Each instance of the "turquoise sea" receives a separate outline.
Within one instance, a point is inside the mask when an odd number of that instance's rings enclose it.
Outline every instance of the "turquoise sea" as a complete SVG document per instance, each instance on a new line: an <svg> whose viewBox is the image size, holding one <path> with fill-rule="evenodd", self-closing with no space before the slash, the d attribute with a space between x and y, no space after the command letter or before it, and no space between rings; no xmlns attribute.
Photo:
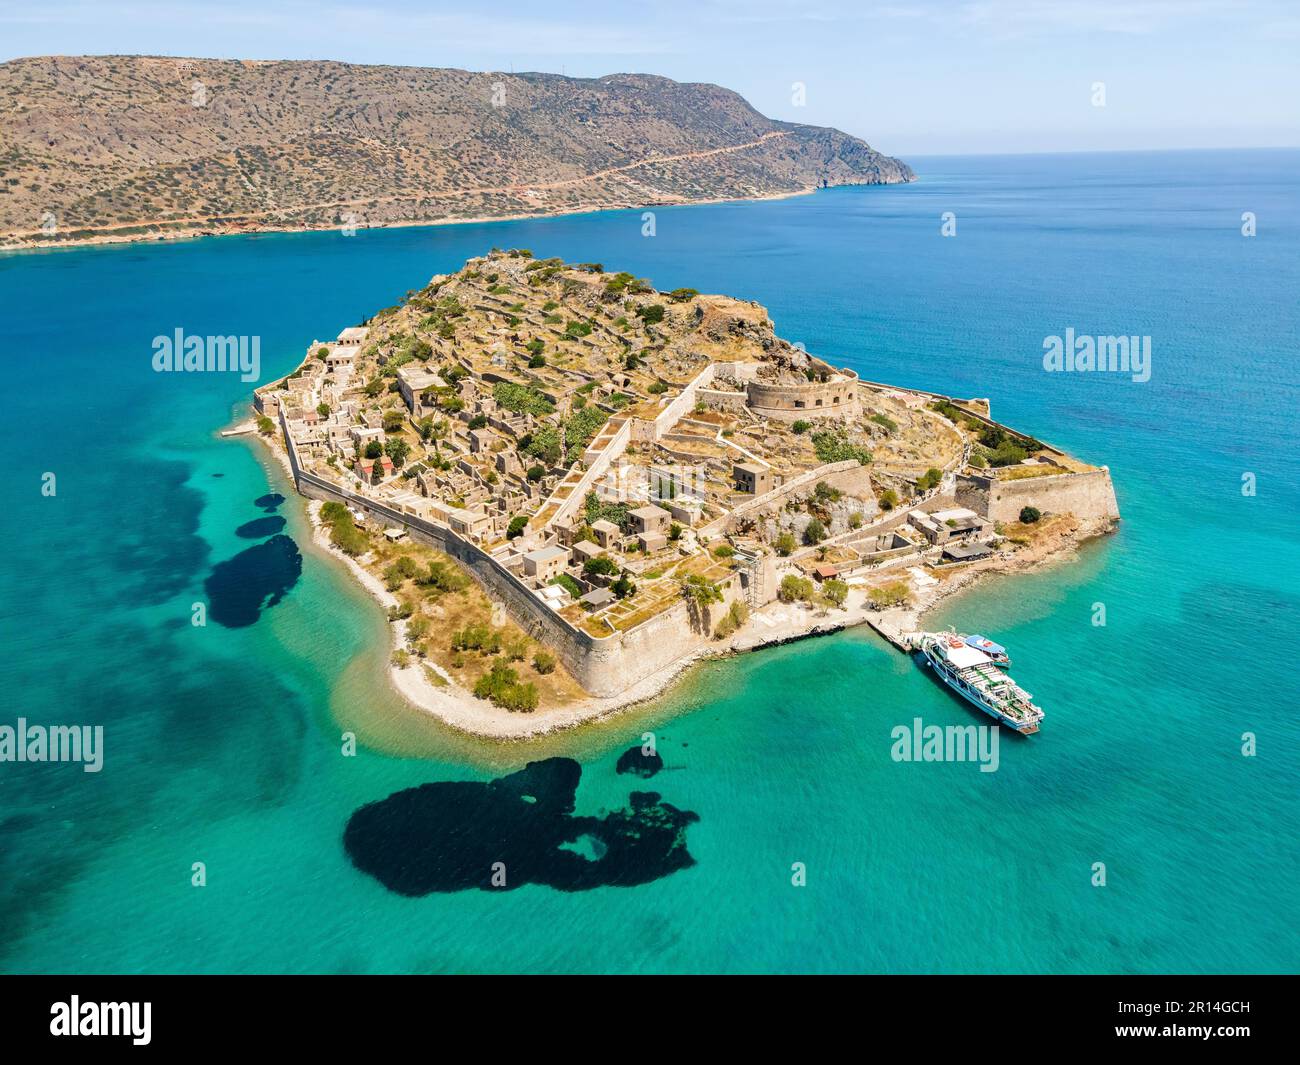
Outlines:
<svg viewBox="0 0 1300 1065"><path fill-rule="evenodd" d="M0 255L5 424L12 449L0 485L5 547L0 573L0 721L104 725L104 768L0 763L0 970L11 972L821 972L1293 972L1300 963L1300 695L1293 644L1300 640L1300 394L1300 151L919 158L912 187L835 189L784 201L661 209L649 239L636 210L510 223L249 237ZM1003 737L999 769L892 762L890 730L899 723L967 724L973 713L867 631L850 632L702 667L651 708L535 745L496 746L460 738L400 704L384 683L384 623L378 608L308 542L300 500L258 444L216 435L245 411L250 386L232 375L153 374L151 338L174 331L261 336L263 381L289 370L305 349L496 244L626 269L668 288L685 285L762 301L782 335L871 378L991 400L995 416L1111 468L1125 520L1071 564L985 583L946 604L939 618L1010 645L1019 678L1048 710L1043 732L1026 741ZM552 755L580 762L575 815L606 816L643 790L698 818L684 829L691 863L626 886L465 888L410 897L392 892L349 861L343 831L357 809L426 782L487 782ZM1075 331L1152 337L1152 378L1043 372L1043 338ZM468 799L442 810L490 851L500 811ZM665 768L649 781L615 772L617 757L654 731ZM228 623L189 624L193 602L222 602ZM399 867L422 843L416 823L386 857ZM283 541L240 526L280 515ZM340 754L343 730L360 738L356 757ZM957 236L940 236L942 212L957 214ZM426 793L480 797L498 792L463 787ZM1255 213L1258 235L1242 236L1242 212ZM206 864L206 887L191 886L193 862Z"/></svg>

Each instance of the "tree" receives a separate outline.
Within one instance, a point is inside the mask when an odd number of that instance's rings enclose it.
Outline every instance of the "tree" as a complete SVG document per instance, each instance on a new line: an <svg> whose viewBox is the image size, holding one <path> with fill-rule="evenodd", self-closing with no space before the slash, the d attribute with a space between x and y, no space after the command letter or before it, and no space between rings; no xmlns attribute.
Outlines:
<svg viewBox="0 0 1300 1065"><path fill-rule="evenodd" d="M775 546L778 554L783 557L787 557L792 554L797 545L795 538L791 532L785 531L780 534L776 539Z"/></svg>
<svg viewBox="0 0 1300 1065"><path fill-rule="evenodd" d="M387 410L383 412L382 421L383 429L385 433L394 433L401 430L406 420L403 412L398 410Z"/></svg>
<svg viewBox="0 0 1300 1065"><path fill-rule="evenodd" d="M805 528L803 536L805 544L815 545L821 542L825 537L825 529L821 521L814 517Z"/></svg>
<svg viewBox="0 0 1300 1065"><path fill-rule="evenodd" d="M487 424L487 419L486 415L480 413L471 417L468 423L468 429L472 431L484 428Z"/></svg>
<svg viewBox="0 0 1300 1065"><path fill-rule="evenodd" d="M610 585L610 589L618 599L623 599L636 593L636 586L630 579L626 571L625 571Z"/></svg>
<svg viewBox="0 0 1300 1065"><path fill-rule="evenodd" d="M793 432L797 435L801 435L806 432L812 427L809 421L800 419L793 422L791 427Z"/></svg>
<svg viewBox="0 0 1300 1065"><path fill-rule="evenodd" d="M1036 508L1032 506L1026 506L1021 509L1019 519L1022 524L1030 524L1037 523L1041 518L1041 512Z"/></svg>
<svg viewBox="0 0 1300 1065"><path fill-rule="evenodd" d="M722 602L723 594L720 588L715 584L697 575L693 574L686 577L681 584L682 595L695 606L703 608L715 602Z"/></svg>
<svg viewBox="0 0 1300 1065"><path fill-rule="evenodd" d="M814 590L811 580L797 576L792 573L783 578L778 590L778 597L782 602L811 601Z"/></svg>
<svg viewBox="0 0 1300 1065"><path fill-rule="evenodd" d="M398 436L387 441L384 449L393 462L395 467L399 468L405 463L410 451L410 445L403 439Z"/></svg>
<svg viewBox="0 0 1300 1065"><path fill-rule="evenodd" d="M907 606L911 597L909 586L905 583L900 581L894 581L882 586L869 589L868 595L873 607L880 610L895 606Z"/></svg>
<svg viewBox="0 0 1300 1065"><path fill-rule="evenodd" d="M546 364L546 360L545 356L539 353L530 357L528 364L529 368L534 369L544 367Z"/></svg>
<svg viewBox="0 0 1300 1065"><path fill-rule="evenodd" d="M676 522L671 522L669 529L668 538L670 542L676 543L680 540L683 533L683 526Z"/></svg>
<svg viewBox="0 0 1300 1065"><path fill-rule="evenodd" d="M539 482L545 475L545 468L540 465L534 465L527 470L527 479L532 482Z"/></svg>
<svg viewBox="0 0 1300 1065"><path fill-rule="evenodd" d="M275 424L269 417L262 415L257 418L257 429L260 434L265 435L272 435L275 429Z"/></svg>
<svg viewBox="0 0 1300 1065"><path fill-rule="evenodd" d="M318 414L322 417L328 417L330 413L331 409L329 405L323 402L316 407L316 409Z"/></svg>
<svg viewBox="0 0 1300 1065"><path fill-rule="evenodd" d="M892 488L886 488L879 498L879 504L883 510L889 511L895 508L899 504L899 499L896 491ZM861 516L858 515L860 525Z"/></svg>
<svg viewBox="0 0 1300 1065"><path fill-rule="evenodd" d="M507 539L512 540L522 535L526 528L528 523L528 518L523 515L517 515L510 520L507 532Z"/></svg>
<svg viewBox="0 0 1300 1065"><path fill-rule="evenodd" d="M600 555L585 562L583 568L584 575L588 576L603 575L612 575L618 572L618 567L615 562L606 555Z"/></svg>
<svg viewBox="0 0 1300 1065"><path fill-rule="evenodd" d="M838 607L843 608L848 594L848 585L842 581L833 579L823 582L822 591L827 600Z"/></svg>
<svg viewBox="0 0 1300 1065"><path fill-rule="evenodd" d="M364 451L364 457L368 459L378 459L383 453L383 445L377 440L372 440L366 443Z"/></svg>

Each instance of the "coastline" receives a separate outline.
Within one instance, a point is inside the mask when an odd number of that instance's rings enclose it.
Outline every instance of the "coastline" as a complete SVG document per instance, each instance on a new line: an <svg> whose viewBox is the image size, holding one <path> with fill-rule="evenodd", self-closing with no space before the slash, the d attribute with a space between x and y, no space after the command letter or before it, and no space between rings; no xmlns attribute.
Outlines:
<svg viewBox="0 0 1300 1065"><path fill-rule="evenodd" d="M473 695L444 674L445 684L434 684L425 671L438 668L421 660L400 668L386 655L387 682L408 707L433 717L451 729L476 738L506 742L524 741L569 730L644 704L667 693L692 667L706 660L736 656L887 620L902 630L915 629L941 603L992 575L1009 576L1068 561L1082 544L1113 532L1116 523L1103 520L1084 522L1078 521L1054 538L1008 559L995 558L970 565L935 585L920 590L912 607L881 612L868 608L866 593L854 588L842 609L818 608L774 602L752 612L748 623L734 636L688 654L612 697L589 696L571 705L520 713L505 711ZM397 598L357 560L348 556L331 542L319 517L322 502L303 498L314 546L343 565L384 611L397 604ZM272 441L251 433L272 453L292 485L294 475L286 453ZM406 622L388 621L389 651L400 645Z"/></svg>
<svg viewBox="0 0 1300 1065"><path fill-rule="evenodd" d="M740 197L733 196L665 201L629 201L625 203L585 204L569 209L481 216L407 220L371 225L357 225L357 230L379 230L537 220L614 211L647 210L660 208L702 206L732 203L742 204L785 200L820 192L821 186L806 186L793 191ZM96 235L60 241L44 241L20 239L15 243L0 243L0 252L21 252L194 240L216 237L280 234L286 235L325 232L342 229L339 225L234 225L214 226L198 223L194 227L167 232L114 234L105 230ZM124 223L123 228L174 224L162 219L157 222Z"/></svg>

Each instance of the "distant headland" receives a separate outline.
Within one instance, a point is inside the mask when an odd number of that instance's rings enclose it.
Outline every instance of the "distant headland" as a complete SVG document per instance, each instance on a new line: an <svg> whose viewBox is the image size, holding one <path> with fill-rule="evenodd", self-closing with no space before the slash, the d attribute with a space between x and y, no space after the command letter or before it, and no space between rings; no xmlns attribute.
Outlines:
<svg viewBox="0 0 1300 1065"><path fill-rule="evenodd" d="M43 247L249 232L360 228L531 217L604 209L782 197L833 185L898 183L915 179L909 167L839 130L769 120L730 90L636 73L581 79L543 73L487 73L448 69L360 65L322 61L243 61L132 56L29 57L0 63L0 142L5 144L6 195L0 196L0 247Z"/></svg>
<svg viewBox="0 0 1300 1065"><path fill-rule="evenodd" d="M988 405L867 381L778 338L763 306L683 288L668 292L599 263L567 263L518 249L480 256L331 340L313 342L295 372L256 391L253 428L283 460L301 493L310 498L318 543L339 555L388 610L393 627L393 682L410 701L463 731L509 739L570 726L652 696L699 657L753 649L869 621L885 633L914 627L918 614L982 573L1033 566L1111 528L1119 516L1109 472L991 419Z"/></svg>

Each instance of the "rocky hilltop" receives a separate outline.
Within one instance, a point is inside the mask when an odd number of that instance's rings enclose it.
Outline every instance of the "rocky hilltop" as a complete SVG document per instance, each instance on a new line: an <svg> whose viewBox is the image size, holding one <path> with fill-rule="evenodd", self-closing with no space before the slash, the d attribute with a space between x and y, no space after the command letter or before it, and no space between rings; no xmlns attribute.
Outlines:
<svg viewBox="0 0 1300 1065"><path fill-rule="evenodd" d="M769 120L730 90L642 74L582 79L539 73L506 74L309 61L245 61L105 56L24 58L0 64L0 238L10 244L39 244L216 232L388 225L789 195L821 186L907 182L915 176L906 165L837 130Z"/></svg>

